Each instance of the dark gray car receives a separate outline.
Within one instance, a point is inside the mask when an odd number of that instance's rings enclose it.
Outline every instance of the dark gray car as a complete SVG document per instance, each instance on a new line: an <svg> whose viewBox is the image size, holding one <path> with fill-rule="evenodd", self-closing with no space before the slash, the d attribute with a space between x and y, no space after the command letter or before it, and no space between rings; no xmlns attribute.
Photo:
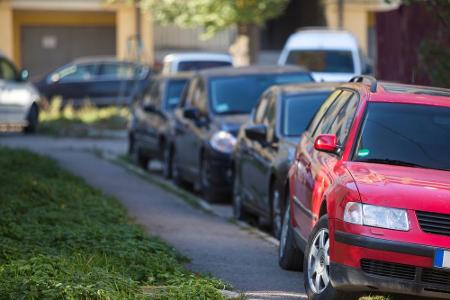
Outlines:
<svg viewBox="0 0 450 300"><path fill-rule="evenodd" d="M295 67L286 67L268 66L264 67L223 68L205 70L197 73L190 82L186 97L182 100L175 112L175 136L173 144L170 146L171 152L169 157L174 179L178 184L184 181L194 184L195 188L202 191L209 201L218 201L232 194L232 170L231 157L239 128L248 118L251 111L262 93L269 87L276 84L283 84L309 82L313 81L311 75L302 69Z"/></svg>

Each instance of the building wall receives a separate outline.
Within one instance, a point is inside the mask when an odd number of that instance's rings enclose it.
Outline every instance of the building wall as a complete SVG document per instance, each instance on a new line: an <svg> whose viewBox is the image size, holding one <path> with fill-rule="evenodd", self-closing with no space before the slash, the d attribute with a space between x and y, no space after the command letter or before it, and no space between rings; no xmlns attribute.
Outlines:
<svg viewBox="0 0 450 300"><path fill-rule="evenodd" d="M433 41L439 44L441 49L450 49L450 43L448 29L440 20L433 11L428 10L424 5L418 4L408 6L402 6L396 10L388 12L377 13L376 18L376 27L378 47L377 49L378 53L377 74L380 79L407 83L444 85L446 84L442 81L434 82L431 73L435 72L440 68L444 67L441 61L436 60L436 53L434 54L433 61L426 62L421 59L420 50L422 43L426 41Z"/></svg>
<svg viewBox="0 0 450 300"><path fill-rule="evenodd" d="M13 42L13 17L12 10L9 3L5 1L0 0L0 51L2 52L10 58L14 57L13 56L14 51Z"/></svg>
<svg viewBox="0 0 450 300"><path fill-rule="evenodd" d="M345 0L344 3L343 15L344 19L343 29L352 32L358 40L362 49L365 54L369 55L372 59L376 57L371 55L376 52L373 37L374 22L373 14L378 11L388 11L397 8L399 4L399 0L392 0L389 5L385 0L367 0L363 1L355 0ZM338 9L337 0L326 0L324 4L327 23L330 28L338 28Z"/></svg>
<svg viewBox="0 0 450 300"><path fill-rule="evenodd" d="M96 26L115 26L115 17L114 13L108 12L96 12L88 11L84 12L74 11L52 11L14 10L13 13L13 19L14 53L13 58L17 65L21 66L22 62L22 45L21 41L22 37L22 28L25 26L83 26L89 27Z"/></svg>
<svg viewBox="0 0 450 300"><path fill-rule="evenodd" d="M84 26L88 27L99 26L114 26L116 30L116 49L111 53L116 53L119 58L135 59L138 49L140 59L145 62L152 63L154 58L153 33L153 23L147 12L140 17L142 44L138 47L136 42L137 26L135 8L131 5L106 5L104 0L0 0L0 50L13 60L20 68L22 53L22 27L27 26Z"/></svg>

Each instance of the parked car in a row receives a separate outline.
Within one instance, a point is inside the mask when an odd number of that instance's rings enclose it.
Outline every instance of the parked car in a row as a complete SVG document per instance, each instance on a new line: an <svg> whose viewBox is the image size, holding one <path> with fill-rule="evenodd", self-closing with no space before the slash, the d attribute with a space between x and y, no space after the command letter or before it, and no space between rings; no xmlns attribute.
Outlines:
<svg viewBox="0 0 450 300"><path fill-rule="evenodd" d="M31 83L28 82L28 73L26 70L18 71L11 61L0 53L0 129L5 126L7 130L10 127L21 127L25 132L30 133L35 132L39 121L39 114L40 96L38 92Z"/></svg>
<svg viewBox="0 0 450 300"><path fill-rule="evenodd" d="M84 58L78 59L51 72L35 84L39 91L44 96L50 101L57 96L62 97L64 103L70 102L75 106L82 106L87 99L94 105L100 106L115 105L129 105L134 100L140 96L148 84L148 81L152 74L151 70L148 66L132 62L122 61L108 57L94 57L92 58Z"/></svg>
<svg viewBox="0 0 450 300"><path fill-rule="evenodd" d="M316 81L329 81L334 82L350 80L353 76L372 73L372 68L367 59L361 51L358 41L350 32L339 30L332 30L318 27L320 28L306 28L292 34L287 41L280 55L278 65L297 65L308 69Z"/></svg>
<svg viewBox="0 0 450 300"><path fill-rule="evenodd" d="M151 159L158 159L170 164L170 160L164 157L168 155L169 146L172 142L174 123L174 110L178 106L180 98L192 75L191 73L179 73L174 75L160 76L153 77L148 87L140 98L132 104L131 111L132 115L128 130L129 132L129 153L138 165L145 168ZM164 164L164 174L167 178L171 178L171 165Z"/></svg>
<svg viewBox="0 0 450 300"><path fill-rule="evenodd" d="M312 77L308 72L296 67L286 67L268 66L260 67L220 68L200 71L192 78L186 94L175 111L175 123L173 143L170 147L169 163L172 167L172 173L176 182L188 182L194 185L195 189L201 191L210 202L220 200L227 196L231 196L232 191L233 175L231 157L236 141L236 136L240 127L248 118L251 112L262 93L270 86L277 84L312 82Z"/></svg>
<svg viewBox="0 0 450 300"><path fill-rule="evenodd" d="M369 84L361 82L363 78L359 77L354 82L343 85L336 89L320 108L300 140L292 167L289 172L289 203L284 216L280 242L279 261L282 267L288 269L303 269L305 287L309 299L353 299L357 291L398 293L449 299L450 292L450 90L378 82L373 78L368 78Z"/></svg>
<svg viewBox="0 0 450 300"><path fill-rule="evenodd" d="M177 53L169 54L164 57L161 74L164 75L168 75L175 74L179 72L191 72L198 71L211 68L226 67L233 66L233 62L232 58L229 54L211 53L206 52L204 53L200 52L190 53L182 52L184 53Z"/></svg>
<svg viewBox="0 0 450 300"><path fill-rule="evenodd" d="M304 131L315 113L336 86L336 83L310 83L281 86L274 86L265 92L256 106L250 120L245 123L241 128L233 155L233 170L234 174L233 195L233 210L235 218L244 220L249 213L257 215L261 226L271 226L274 237L279 237L282 220L284 213L288 191L287 184L287 173L293 161L296 147L300 136Z"/></svg>

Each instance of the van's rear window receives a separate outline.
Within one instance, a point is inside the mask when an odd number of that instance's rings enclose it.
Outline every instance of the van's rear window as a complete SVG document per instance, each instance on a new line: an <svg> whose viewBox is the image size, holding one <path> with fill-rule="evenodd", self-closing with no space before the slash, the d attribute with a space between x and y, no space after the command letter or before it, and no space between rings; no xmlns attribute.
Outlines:
<svg viewBox="0 0 450 300"><path fill-rule="evenodd" d="M288 54L287 64L303 66L312 72L337 73L354 73L354 65L351 51L339 50L293 50Z"/></svg>

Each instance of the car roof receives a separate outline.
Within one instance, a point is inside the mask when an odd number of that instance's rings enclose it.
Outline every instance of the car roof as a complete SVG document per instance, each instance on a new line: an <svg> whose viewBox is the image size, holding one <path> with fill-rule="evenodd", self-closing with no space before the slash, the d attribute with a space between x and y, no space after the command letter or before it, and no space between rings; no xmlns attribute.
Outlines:
<svg viewBox="0 0 450 300"><path fill-rule="evenodd" d="M113 56L93 56L89 57L84 57L78 58L72 61L72 64L77 64L104 63L126 63L139 64L139 63L131 61L125 60L120 60Z"/></svg>
<svg viewBox="0 0 450 300"><path fill-rule="evenodd" d="M163 60L164 62L179 61L185 61L185 60L189 61L193 60L200 61L221 61L232 62L232 57L228 54L221 53L199 52L185 52L183 53L174 53L166 55Z"/></svg>
<svg viewBox="0 0 450 300"><path fill-rule="evenodd" d="M450 107L450 89L424 86L404 84L400 83L379 81L381 82L376 82L375 86L371 87L372 84L351 82L343 85L340 87L355 89L362 93L369 95L369 97L363 97L369 102L388 102L393 103L416 104L442 106Z"/></svg>
<svg viewBox="0 0 450 300"><path fill-rule="evenodd" d="M306 28L298 31L298 32L291 34L286 44L286 48L315 49L349 49L356 50L358 47L358 42L356 38L350 32L342 30L337 30L322 28Z"/></svg>
<svg viewBox="0 0 450 300"><path fill-rule="evenodd" d="M168 74L162 75L158 75L152 78L154 78L160 80L175 80L180 79L178 80L185 79L189 79L193 77L194 73L192 72L179 72L177 73Z"/></svg>
<svg viewBox="0 0 450 300"><path fill-rule="evenodd" d="M277 85L273 86L274 89L278 89L281 94L288 95L292 95L304 93L317 92L330 92L334 90L338 86L342 85L342 82L324 82L316 83L303 83L283 85Z"/></svg>
<svg viewBox="0 0 450 300"><path fill-rule="evenodd" d="M276 74L301 72L308 73L305 69L295 66L247 66L243 67L227 67L213 68L201 70L197 72L200 76L208 78L209 77L220 77L249 75L260 74Z"/></svg>

